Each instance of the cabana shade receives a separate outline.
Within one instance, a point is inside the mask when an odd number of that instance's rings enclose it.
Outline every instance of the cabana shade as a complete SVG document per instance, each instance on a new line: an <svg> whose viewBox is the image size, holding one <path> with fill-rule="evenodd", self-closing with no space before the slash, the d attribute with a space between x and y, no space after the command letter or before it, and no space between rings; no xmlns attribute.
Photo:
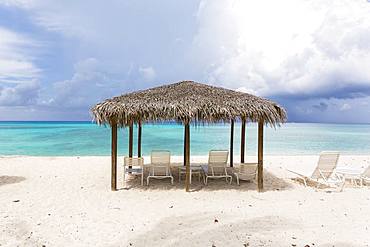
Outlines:
<svg viewBox="0 0 370 247"><path fill-rule="evenodd" d="M213 123L214 122L230 122L230 120L246 119L253 122L258 122L262 120L266 123L273 125L286 121L286 113L284 109L272 101L248 94L227 89L203 84L192 81L182 81L177 83L161 86L141 91L126 94L106 100L94 106L91 110L95 121L99 124L116 124L119 126L128 126L133 123L144 122L173 121L184 123L188 122L195 124L201 122Z"/></svg>
<svg viewBox="0 0 370 247"><path fill-rule="evenodd" d="M258 188L261 192L263 188L263 127L266 123L274 126L286 121L286 111L277 104L269 100L254 96L249 94L218 87L211 86L191 81L183 81L176 83L162 86L140 91L126 94L106 100L94 106L91 110L95 121L99 124L109 124L112 129L112 167L111 186L112 190L117 190L117 128L129 126L129 157L133 156L133 124L137 123L139 127L138 141L141 145L141 124L147 122L176 121L185 125L184 146L184 165L186 165L186 191L189 191L190 182L190 124L222 122L232 123L231 128L231 133L230 154L233 155L233 150L234 120L241 120L242 124L242 128L241 161L244 162L244 157L245 125L246 121L258 122ZM138 152L141 156L141 148L139 145ZM232 166L233 160L231 157L230 162L230 166Z"/></svg>

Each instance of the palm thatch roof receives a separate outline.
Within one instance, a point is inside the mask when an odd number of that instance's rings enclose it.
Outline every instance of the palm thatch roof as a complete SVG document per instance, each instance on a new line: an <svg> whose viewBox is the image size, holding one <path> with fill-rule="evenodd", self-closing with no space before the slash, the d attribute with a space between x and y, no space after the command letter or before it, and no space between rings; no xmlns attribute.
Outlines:
<svg viewBox="0 0 370 247"><path fill-rule="evenodd" d="M222 122L229 122L232 120L245 119L249 121L256 122L262 120L267 123L274 125L285 122L287 117L286 112L282 107L272 101L245 93L235 91L219 87L211 86L191 81L182 81L177 83L161 86L145 90L124 94L120 96L108 99L94 106L91 110L94 120L99 124L116 124L119 126L127 126L132 123L143 122L174 121L184 123L188 122L192 123L207 122L205 123Z"/></svg>

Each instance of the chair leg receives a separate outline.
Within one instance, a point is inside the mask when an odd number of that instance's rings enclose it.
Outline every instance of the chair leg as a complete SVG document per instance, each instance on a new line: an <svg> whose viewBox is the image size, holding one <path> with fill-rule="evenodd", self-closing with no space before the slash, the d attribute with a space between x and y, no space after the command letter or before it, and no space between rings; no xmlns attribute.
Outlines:
<svg viewBox="0 0 370 247"><path fill-rule="evenodd" d="M124 170L123 177L123 187L125 187L125 172ZM125 169L125 168L124 167L124 169Z"/></svg>
<svg viewBox="0 0 370 247"><path fill-rule="evenodd" d="M306 188L307 186L307 184L306 179L303 178L303 181Z"/></svg>
<svg viewBox="0 0 370 247"><path fill-rule="evenodd" d="M237 177L236 175L237 185L239 185L240 187L239 179L238 175Z"/></svg>
<svg viewBox="0 0 370 247"><path fill-rule="evenodd" d="M174 180L172 176L171 178L171 184L173 185L174 184Z"/></svg>
<svg viewBox="0 0 370 247"><path fill-rule="evenodd" d="M344 188L345 184L345 180L344 179L340 186L340 190L338 191L342 192Z"/></svg>
<svg viewBox="0 0 370 247"><path fill-rule="evenodd" d="M141 177L141 186L143 186L144 172L142 172Z"/></svg>
<svg viewBox="0 0 370 247"><path fill-rule="evenodd" d="M232 184L232 176L230 176L230 184Z"/></svg>
<svg viewBox="0 0 370 247"><path fill-rule="evenodd" d="M148 176L147 179L147 186L149 186L149 182L150 176Z"/></svg>

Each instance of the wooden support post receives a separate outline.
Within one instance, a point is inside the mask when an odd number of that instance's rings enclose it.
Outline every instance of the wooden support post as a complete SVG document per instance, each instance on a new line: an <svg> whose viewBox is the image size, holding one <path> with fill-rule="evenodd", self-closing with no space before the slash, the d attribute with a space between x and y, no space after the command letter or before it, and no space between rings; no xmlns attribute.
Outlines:
<svg viewBox="0 0 370 247"><path fill-rule="evenodd" d="M129 127L129 157L132 158L133 156L133 124L131 123Z"/></svg>
<svg viewBox="0 0 370 247"><path fill-rule="evenodd" d="M190 188L190 130L189 123L186 123L185 126L185 138L184 142L185 148L185 154L184 152L185 159L184 157L186 168L186 173L185 186L186 192L189 192Z"/></svg>
<svg viewBox="0 0 370 247"><path fill-rule="evenodd" d="M140 121L138 124L138 145L137 143L138 147L138 152L137 150L138 154L137 153L138 157L141 157L141 142L142 130L142 126Z"/></svg>
<svg viewBox="0 0 370 247"><path fill-rule="evenodd" d="M183 126L185 126L184 131L184 140L183 138L184 142L184 146L183 155L184 155L183 160L183 166L186 166L186 154L187 150L186 141L187 136L186 138L187 133L186 130L186 125Z"/></svg>
<svg viewBox="0 0 370 247"><path fill-rule="evenodd" d="M241 157L240 162L243 163L245 162L245 140L246 124L246 120L244 119L242 119L241 132L241 148L240 153Z"/></svg>
<svg viewBox="0 0 370 247"><path fill-rule="evenodd" d="M117 124L113 124L111 127L111 169L111 189L112 191L116 191L117 189Z"/></svg>
<svg viewBox="0 0 370 247"><path fill-rule="evenodd" d="M258 191L261 192L263 191L263 134L264 124L263 120L260 120L258 123L258 180Z"/></svg>
<svg viewBox="0 0 370 247"><path fill-rule="evenodd" d="M231 120L231 126L230 141L230 167L233 167L233 152L234 136L234 120Z"/></svg>

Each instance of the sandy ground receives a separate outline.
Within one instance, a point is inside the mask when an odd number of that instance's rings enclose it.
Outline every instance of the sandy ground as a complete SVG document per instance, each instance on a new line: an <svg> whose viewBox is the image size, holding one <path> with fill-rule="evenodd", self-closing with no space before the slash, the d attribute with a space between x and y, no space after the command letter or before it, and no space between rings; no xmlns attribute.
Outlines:
<svg viewBox="0 0 370 247"><path fill-rule="evenodd" d="M242 246L370 246L370 187L358 188L347 186L342 193L305 187L290 179L291 174L286 172L286 168L308 174L313 170L318 158L317 156L270 156L265 158L265 192L257 193L255 184L245 182L238 186L234 183L228 186L224 180L212 181L205 187L194 179L191 193L184 192L183 183L179 184L177 177L174 187L164 180L155 181L148 187L140 187L138 178L134 178L126 184L126 189L122 189L122 179L119 175L120 191L110 192L110 157L0 157L0 246ZM370 156L342 156L339 166L363 168L370 164ZM206 160L206 157L193 157L194 160Z"/></svg>

